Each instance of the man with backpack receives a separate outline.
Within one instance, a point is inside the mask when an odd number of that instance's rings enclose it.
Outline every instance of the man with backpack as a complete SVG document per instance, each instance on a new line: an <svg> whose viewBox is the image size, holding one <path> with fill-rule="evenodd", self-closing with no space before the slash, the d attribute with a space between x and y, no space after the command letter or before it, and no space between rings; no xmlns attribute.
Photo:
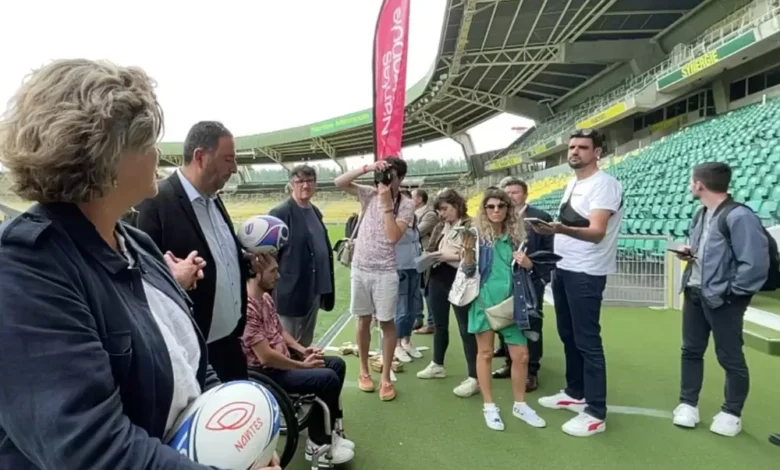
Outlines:
<svg viewBox="0 0 780 470"><path fill-rule="evenodd" d="M703 381L705 352L712 332L718 362L726 372L725 403L714 417L710 429L714 433L729 437L735 436L742 430L741 413L749 391L749 373L743 351L743 316L754 294L761 290L775 290L778 280L777 245L750 208L734 201L728 193L732 172L727 163L709 162L694 166L691 183L691 192L704 206L694 216L690 230L690 247L683 248L677 256L688 263L682 281L683 291L681 381L680 403L673 413L674 425L693 429L700 421L697 405Z"/></svg>

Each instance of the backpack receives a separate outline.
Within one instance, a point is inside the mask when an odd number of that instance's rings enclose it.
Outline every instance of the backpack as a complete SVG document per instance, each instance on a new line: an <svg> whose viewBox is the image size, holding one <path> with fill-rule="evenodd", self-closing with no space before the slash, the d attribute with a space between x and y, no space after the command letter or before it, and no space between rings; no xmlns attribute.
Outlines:
<svg viewBox="0 0 780 470"><path fill-rule="evenodd" d="M761 225L762 230L768 241L768 255L770 262L768 276L765 284L761 287L760 291L773 291L780 288L780 255L778 251L778 244L774 237ZM727 221L727 217L730 212L737 207L741 206L747 208L752 212L754 212L748 205L732 201L727 203L717 215L718 230L721 234L731 246L730 232ZM693 227L697 224L703 213L703 207L694 215L693 222Z"/></svg>

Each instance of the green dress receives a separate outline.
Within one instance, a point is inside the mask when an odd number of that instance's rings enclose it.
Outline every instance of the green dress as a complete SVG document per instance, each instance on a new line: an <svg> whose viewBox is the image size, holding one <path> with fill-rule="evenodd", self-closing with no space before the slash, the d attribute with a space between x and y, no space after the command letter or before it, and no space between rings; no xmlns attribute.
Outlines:
<svg viewBox="0 0 780 470"><path fill-rule="evenodd" d="M482 281L478 298L471 304L468 314L468 333L476 334L492 330L485 313L485 309L499 304L508 298L513 294L512 275L511 267L513 259L513 249L507 234L496 240L492 248L493 252L493 261L488 278ZM504 338L507 344L524 346L528 344L524 334L514 323L498 331Z"/></svg>

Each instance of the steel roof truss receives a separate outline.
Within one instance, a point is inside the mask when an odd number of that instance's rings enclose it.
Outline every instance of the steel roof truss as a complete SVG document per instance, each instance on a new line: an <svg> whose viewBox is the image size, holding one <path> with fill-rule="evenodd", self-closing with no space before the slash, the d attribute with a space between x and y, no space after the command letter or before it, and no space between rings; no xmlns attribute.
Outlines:
<svg viewBox="0 0 780 470"><path fill-rule="evenodd" d="M451 125L439 118L431 114L426 111L421 111L413 118L422 123L439 132L444 136L450 137L452 134L451 129Z"/></svg>

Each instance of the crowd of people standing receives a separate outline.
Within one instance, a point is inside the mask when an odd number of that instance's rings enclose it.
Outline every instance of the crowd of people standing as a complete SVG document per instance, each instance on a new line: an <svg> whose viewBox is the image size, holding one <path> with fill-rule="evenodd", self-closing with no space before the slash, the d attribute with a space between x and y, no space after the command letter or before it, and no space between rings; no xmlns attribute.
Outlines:
<svg viewBox="0 0 780 470"><path fill-rule="evenodd" d="M178 415L200 394L221 382L247 378L250 366L265 372L290 393L315 394L329 405L331 422L311 427L305 454L326 454L330 464L352 461L357 444L345 436L340 398L347 371L343 359L329 356L312 344L318 311L334 307L333 252L320 210L311 202L316 192L316 171L300 166L290 173L291 197L271 212L290 226L290 241L274 258L245 252L218 192L237 170L235 140L227 128L215 120L196 123L185 138L182 167L158 184L156 173L164 119L151 80L142 69L80 59L56 61L35 72L21 87L0 124L0 160L13 178L13 191L36 205L0 226L0 405L0 469L167 468L206 470L162 442ZM525 398L538 387L542 353L544 287L551 285L558 333L565 354L565 389L537 400L540 407L577 412L561 429L569 435L585 437L606 431L607 375L600 325L601 306L608 275L616 271L617 238L624 205L621 184L598 167L605 140L597 131L580 130L569 139L568 162L575 173L565 190L557 220L525 203L529 188L517 178L486 190L472 218L462 195L451 188L438 193L428 209L426 192L401 193L407 164L393 157L339 175L336 185L362 202L351 266L350 312L358 319L359 388L389 402L398 395L390 373L394 358L417 360L412 331L433 333L433 360L417 375L421 380L444 377L452 308L466 361L465 379L453 392L463 398L481 393L486 426L501 431L504 424L492 395L491 380L510 377L513 388L512 414L536 429L547 425ZM702 386L704 352L711 334L726 377L725 403L709 427L713 433L733 437L742 430L741 413L749 391L749 375L742 348L742 319L751 297L765 286L774 253L757 216L727 195L732 170L724 163L703 163L692 169L691 190L704 208L693 220L691 244L678 252L687 261L682 319L682 384L673 424L694 428L699 422L698 397ZM373 321L382 329L382 368L377 388L367 361ZM507 365L491 371L497 335ZM374 186L357 185L356 178L374 172ZM416 262L424 253L433 265L419 273ZM428 322L422 322L422 305L428 303Z"/></svg>

